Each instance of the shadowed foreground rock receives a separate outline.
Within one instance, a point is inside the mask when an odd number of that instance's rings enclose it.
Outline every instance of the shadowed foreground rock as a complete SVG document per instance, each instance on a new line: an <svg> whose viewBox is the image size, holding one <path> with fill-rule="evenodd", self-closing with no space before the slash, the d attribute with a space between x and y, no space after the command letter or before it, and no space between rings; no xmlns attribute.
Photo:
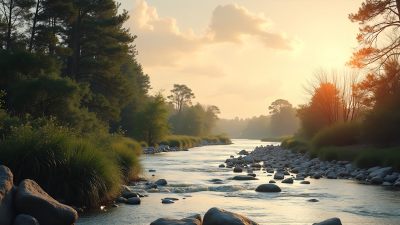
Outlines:
<svg viewBox="0 0 400 225"><path fill-rule="evenodd" d="M196 215L181 219L181 220L165 218L162 218L158 219L150 224L151 225L202 225L201 215L200 214L196 214Z"/></svg>
<svg viewBox="0 0 400 225"><path fill-rule="evenodd" d="M259 224L239 214L234 213L220 209L215 207L210 209L209 209L205 215L204 214L203 225L253 225L257 225Z"/></svg>
<svg viewBox="0 0 400 225"><path fill-rule="evenodd" d="M338 218L330 218L332 219L328 219L324 221L317 223L312 224L314 225L342 225L341 220Z"/></svg>
<svg viewBox="0 0 400 225"><path fill-rule="evenodd" d="M72 208L66 205L60 203L47 194L36 182L32 180L26 179L21 182L16 193L15 198L15 205L18 212L30 215L37 219L41 225L71 225L77 220L78 216L77 212Z"/></svg>
<svg viewBox="0 0 400 225"><path fill-rule="evenodd" d="M19 214L15 219L13 225L39 225L39 223L36 218L33 217L29 215L23 214Z"/></svg>
<svg viewBox="0 0 400 225"><path fill-rule="evenodd" d="M4 166L0 166L0 225L11 225L14 216L13 207L13 199L12 201L13 193L13 175L9 168L8 168Z"/></svg>

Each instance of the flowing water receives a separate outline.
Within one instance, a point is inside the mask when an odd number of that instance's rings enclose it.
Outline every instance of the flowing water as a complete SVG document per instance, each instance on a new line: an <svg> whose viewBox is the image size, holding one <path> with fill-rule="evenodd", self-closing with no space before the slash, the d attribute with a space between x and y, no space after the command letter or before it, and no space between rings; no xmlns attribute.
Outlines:
<svg viewBox="0 0 400 225"><path fill-rule="evenodd" d="M155 180L164 177L168 182L168 186L162 189L160 193L149 193L149 197L142 198L142 205L126 205L122 204L117 208L110 209L105 212L82 216L78 221L78 225L112 224L119 225L147 225L160 217L181 218L198 213L204 215L207 210L212 207L218 207L245 215L261 224L308 225L333 217L339 217L344 225L400 225L400 191L393 190L379 186L362 185L350 180L334 180L322 179L318 180L310 179L311 185L302 185L297 181L293 184L285 184L277 183L282 189L282 193L257 193L253 190L260 184L266 183L273 178L260 171L255 171L259 180L249 181L236 181L228 179L234 176L232 169L218 168L230 155L234 155L243 149L250 151L256 146L269 144L268 143L252 140L233 140L234 144L230 145L196 147L187 152L174 152L142 156L142 164L148 180ZM161 199L167 197L180 198L173 204L161 204ZM210 181L214 179L221 179L223 183L217 184ZM309 202L308 199L318 199L320 202ZM156 173L148 173L148 169L155 169Z"/></svg>

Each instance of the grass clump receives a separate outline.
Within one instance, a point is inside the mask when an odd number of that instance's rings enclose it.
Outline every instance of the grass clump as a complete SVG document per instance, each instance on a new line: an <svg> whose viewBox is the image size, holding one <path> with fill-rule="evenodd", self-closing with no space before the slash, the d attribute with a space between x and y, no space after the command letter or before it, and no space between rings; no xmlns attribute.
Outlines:
<svg viewBox="0 0 400 225"><path fill-rule="evenodd" d="M331 146L344 146L355 145L359 143L361 133L360 124L356 122L348 122L346 123L339 123L325 128L320 131L313 137L311 141L311 145L315 151L322 147Z"/></svg>
<svg viewBox="0 0 400 225"><path fill-rule="evenodd" d="M305 153L309 150L309 146L308 142L298 137L294 136L293 137L289 137L285 139L281 142L281 146L284 148L292 150L296 152Z"/></svg>
<svg viewBox="0 0 400 225"><path fill-rule="evenodd" d="M292 138L294 136L281 136L279 137L268 137L261 139L261 141L266 142L283 142L284 140Z"/></svg>
<svg viewBox="0 0 400 225"><path fill-rule="evenodd" d="M213 136L199 137L183 135L171 135L164 138L165 139L158 144L163 145L167 145L171 147L186 148L190 148L194 147L199 146L203 143L203 141L207 142L209 144L230 144L231 140L227 137L222 135Z"/></svg>
<svg viewBox="0 0 400 225"><path fill-rule="evenodd" d="M51 196L67 204L78 206L94 207L112 200L119 194L120 188L124 181L135 177L140 170L138 159L141 150L139 143L127 138L104 134L99 134L95 137L84 137L67 128L59 126L52 121L42 122L38 123L26 124L11 128L9 134L0 141L0 162L10 168L13 172L16 183L24 179L32 179L39 183Z"/></svg>

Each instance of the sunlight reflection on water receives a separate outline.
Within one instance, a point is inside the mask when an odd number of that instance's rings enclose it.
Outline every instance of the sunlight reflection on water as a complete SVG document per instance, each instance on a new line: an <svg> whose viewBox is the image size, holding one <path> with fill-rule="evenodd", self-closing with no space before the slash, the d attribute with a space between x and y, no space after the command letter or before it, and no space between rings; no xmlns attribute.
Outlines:
<svg viewBox="0 0 400 225"><path fill-rule="evenodd" d="M278 184L282 189L282 193L257 193L253 191L259 184L266 183L272 178L259 171L254 171L259 179L254 181L240 181L228 180L234 176L231 169L219 169L218 166L228 158L243 149L250 150L259 145L266 145L266 143L253 140L234 140L234 144L227 146L209 146L192 149L188 152L163 153L158 155L146 155L141 158L145 172L151 169L156 169L156 173L146 173L147 178L151 180L166 178L169 184L166 188L170 193L150 193L148 198L142 198L142 204L138 206L121 205L120 207L104 213L87 215L79 219L77 225L112 224L119 225L148 224L160 217L181 218L197 213L203 214L210 208L215 206L246 215L260 224L281 224L308 225L332 217L340 217L343 224L367 224L400 225L400 192L386 189L380 186L369 186L357 184L349 180L329 180L325 179L317 180L310 179L311 185L302 185L297 182L293 184ZM168 205L161 204L161 199L165 197L175 197L181 199L175 203ZM210 180L215 178L223 180L223 184L213 184ZM320 202L313 203L306 201L313 198L318 199Z"/></svg>

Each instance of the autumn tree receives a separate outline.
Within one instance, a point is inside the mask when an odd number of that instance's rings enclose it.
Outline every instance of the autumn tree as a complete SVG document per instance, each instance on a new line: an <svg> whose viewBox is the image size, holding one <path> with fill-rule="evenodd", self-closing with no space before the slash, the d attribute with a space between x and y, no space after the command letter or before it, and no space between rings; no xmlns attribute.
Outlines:
<svg viewBox="0 0 400 225"><path fill-rule="evenodd" d="M173 89L170 91L171 93L172 94L167 97L174 106L177 112L181 112L183 108L184 107L192 104L192 99L196 98L195 97L195 96L191 89L185 85L183 84L174 84Z"/></svg>
<svg viewBox="0 0 400 225"><path fill-rule="evenodd" d="M359 23L360 27L360 33L356 36L360 46L356 52L354 52L350 62L351 65L361 68L378 62L378 69L389 59L393 56L396 56L400 54L399 50L400 44L399 32L400 24L400 0L365 0L357 12L349 15L350 20L353 22Z"/></svg>

